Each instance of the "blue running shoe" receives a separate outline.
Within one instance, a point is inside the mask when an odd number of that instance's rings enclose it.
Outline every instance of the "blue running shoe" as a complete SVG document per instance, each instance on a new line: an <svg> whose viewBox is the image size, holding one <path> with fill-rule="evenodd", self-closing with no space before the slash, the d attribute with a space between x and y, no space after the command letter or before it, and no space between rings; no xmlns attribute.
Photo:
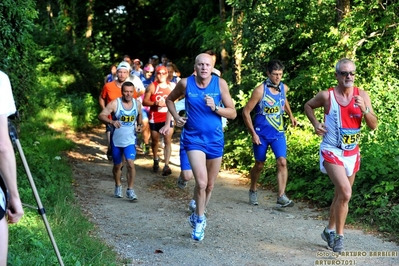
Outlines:
<svg viewBox="0 0 399 266"><path fill-rule="evenodd" d="M340 235L336 235L335 240L334 238L334 243L333 252L337 252L339 253L343 251L344 247L343 242L344 236Z"/></svg>
<svg viewBox="0 0 399 266"><path fill-rule="evenodd" d="M194 212L189 216L188 221L191 227L191 228L195 228L196 224L197 216Z"/></svg>
<svg viewBox="0 0 399 266"><path fill-rule="evenodd" d="M206 225L206 220L205 218L202 220L198 219L195 225L195 227L192 232L192 239L196 240L197 241L202 241L204 238L204 232Z"/></svg>
<svg viewBox="0 0 399 266"><path fill-rule="evenodd" d="M328 233L325 228L322 233L321 236L324 241L327 242L328 246L331 248L335 247L334 246L335 236L336 236L335 231L331 231Z"/></svg>

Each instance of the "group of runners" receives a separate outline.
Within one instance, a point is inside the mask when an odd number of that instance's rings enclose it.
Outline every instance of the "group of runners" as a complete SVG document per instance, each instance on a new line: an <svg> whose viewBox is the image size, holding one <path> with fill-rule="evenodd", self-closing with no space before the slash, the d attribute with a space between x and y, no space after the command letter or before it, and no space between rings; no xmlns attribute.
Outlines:
<svg viewBox="0 0 399 266"><path fill-rule="evenodd" d="M153 171L158 173L160 160L158 155L159 139L163 136L164 148L164 165L161 175L166 176L172 174L168 164L171 151L171 139L174 125L182 128L180 139L181 172L176 184L183 189L193 176L195 180L193 199L190 203L191 214L187 219L192 228L191 237L198 241L204 240L206 224L206 208L210 200L215 181L220 169L224 148L224 127L226 119L235 119L237 112L226 82L215 67L216 57L212 52L200 53L195 59L193 75L180 80L176 66L167 60L166 56L162 56L162 64L157 64L158 56L151 57L151 62L144 65L139 59L133 60L133 68L129 56L125 56L123 61L113 68L111 75L107 76L99 100L102 110L98 117L106 126L109 145L107 155L114 165L112 171L115 182L115 197L122 198L121 171L124 164L128 168L126 196L130 200L138 200L134 190L137 132L142 134L143 151L147 152L150 139L153 156ZM319 92L305 104L304 110L317 135L322 136L320 147L320 170L328 175L334 187L334 196L331 206L328 224L321 234L322 238L334 252L341 252L344 248L344 227L356 174L360 167L360 154L359 145L361 124L363 120L370 129L375 129L378 124L368 93L354 86L356 66L352 60L345 58L338 61L335 66L336 86ZM258 205L257 182L266 160L266 153L270 145L276 159L278 192L276 203L282 207L292 207L295 203L286 196L285 191L288 176L286 156L287 149L283 123L283 114L287 113L293 127L297 125L287 98L288 86L282 83L284 65L278 60L271 60L267 66L267 79L254 89L248 102L243 109L242 113L244 121L252 138L255 163L250 172L251 183L249 191L249 204ZM9 115L16 111L10 83L8 76L0 70L0 89L3 96L0 100L0 236L0 265L5 265L8 251L8 223L17 223L23 215L23 210L17 187L15 155L9 136L7 120ZM313 111L318 108L323 108L324 121L320 122ZM176 102L183 98L184 108L176 108ZM179 110L185 109L184 115Z"/></svg>
<svg viewBox="0 0 399 266"><path fill-rule="evenodd" d="M187 182L194 177L195 183L193 198L188 205L191 213L187 220L192 228L191 237L199 242L204 239L206 224L206 208L210 200L215 181L220 169L224 148L224 129L227 119L235 119L237 112L226 82L220 75L220 71L214 68L216 60L215 54L207 52L198 55L195 59L193 75L178 81L172 79L176 69L167 65L145 64L143 73L134 78L128 63L124 60L116 68L117 79L105 84L100 97L100 105L104 108L98 118L107 125L107 131L111 132L110 143L114 165L113 172L115 180L115 197L122 197L120 177L124 156L128 170L128 187L125 194L129 200L137 200L133 187L135 175L134 162L136 155L136 133L142 133L143 147L148 147L150 139L153 156L153 171L158 173L160 160L158 155L159 141L162 136L164 145L164 165L161 175L166 176L172 172L168 164L171 153L171 139L175 125L182 128L180 139L180 163L181 171L176 184L183 189L187 186ZM344 58L335 65L336 86L320 92L305 104L305 113L314 127L316 135L324 136L320 148L320 168L323 173L327 173L334 186L335 195L332 202L329 222L321 236L336 253L343 250L343 231L351 193L351 188L360 165L360 155L358 146L361 122L363 118L369 128L375 129L378 123L367 92L354 86L356 65L352 60ZM291 110L287 95L289 88L282 81L284 66L280 60L271 60L267 65L267 79L254 89L242 112L244 122L252 138L255 163L250 172L249 204L257 206L258 202L257 182L264 166L267 150L271 147L276 159L278 189L276 203L281 207L293 207L294 203L285 193L288 178L287 163L287 146L284 131L283 113L287 113L293 127L298 124ZM314 109L324 107L325 121L319 123L314 114ZM111 86L121 94L111 99L109 91ZM146 139L145 131L149 129L151 138ZM184 108L176 108L176 103L184 103ZM141 65L140 61L134 61Z"/></svg>

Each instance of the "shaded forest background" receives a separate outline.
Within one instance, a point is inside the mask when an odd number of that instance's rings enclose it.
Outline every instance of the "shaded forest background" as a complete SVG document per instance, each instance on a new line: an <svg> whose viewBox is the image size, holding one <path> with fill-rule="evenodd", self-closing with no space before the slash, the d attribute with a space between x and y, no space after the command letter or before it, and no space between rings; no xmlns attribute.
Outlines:
<svg viewBox="0 0 399 266"><path fill-rule="evenodd" d="M333 195L330 180L318 170L318 145L320 141L313 133L313 128L304 116L303 104L319 91L335 85L334 64L342 57L352 58L357 64L356 85L368 91L379 120L378 130L371 132L364 127L361 141L362 165L353 189L348 222L359 222L376 227L383 232L398 234L399 222L398 170L399 158L398 125L399 115L398 95L399 79L399 1L343 0L308 1L288 0L277 1L271 0L194 0L190 1L176 0L117 0L113 1L95 0L3 0L0 4L0 69L10 75L18 107L22 115L22 122L44 121L48 124L69 121L76 130L95 125L98 109L97 98L110 65L121 61L125 53L146 63L150 56L165 54L176 64L184 76L191 74L195 56L202 51L212 49L218 53L217 68L221 70L230 87L239 115L234 121L230 121L226 136L226 146L223 168L236 170L246 175L253 163L251 139L244 126L240 114L254 87L265 79L266 62L272 59L280 59L286 66L284 80L290 88L288 96L295 115L300 124L297 128L287 127L289 181L286 191L291 197L311 202L320 207L328 207ZM275 162L272 154L268 154L268 159L261 182L262 186L275 188ZM39 132L42 128L30 128L30 132ZM37 174L40 183L41 175Z"/></svg>

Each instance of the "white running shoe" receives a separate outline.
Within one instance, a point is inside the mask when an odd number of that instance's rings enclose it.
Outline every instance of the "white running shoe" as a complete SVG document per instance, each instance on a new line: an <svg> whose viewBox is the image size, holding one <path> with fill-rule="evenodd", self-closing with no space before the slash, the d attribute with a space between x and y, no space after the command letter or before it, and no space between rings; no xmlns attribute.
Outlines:
<svg viewBox="0 0 399 266"><path fill-rule="evenodd" d="M290 207L294 206L294 202L288 198L284 193L282 196L277 199L277 204L281 206L280 207L284 208L286 207Z"/></svg>
<svg viewBox="0 0 399 266"><path fill-rule="evenodd" d="M249 190L249 203L252 205L256 205L254 206L258 205L258 202L257 191L253 191Z"/></svg>
<svg viewBox="0 0 399 266"><path fill-rule="evenodd" d="M126 192L126 197L130 200L135 201L133 200L137 200L137 197L133 189L127 189Z"/></svg>
<svg viewBox="0 0 399 266"><path fill-rule="evenodd" d="M114 194L115 198L123 198L122 191L122 187L121 185L119 186L115 186L115 189Z"/></svg>
<svg viewBox="0 0 399 266"><path fill-rule="evenodd" d="M197 241L202 241L204 238L204 231L206 227L206 219L204 215L204 218L201 220L198 218L194 228L192 232L192 239L196 240Z"/></svg>

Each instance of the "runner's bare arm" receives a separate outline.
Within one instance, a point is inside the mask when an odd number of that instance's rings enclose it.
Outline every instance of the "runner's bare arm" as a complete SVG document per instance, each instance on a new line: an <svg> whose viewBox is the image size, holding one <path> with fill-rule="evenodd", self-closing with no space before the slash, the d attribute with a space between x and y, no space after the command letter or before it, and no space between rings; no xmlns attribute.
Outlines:
<svg viewBox="0 0 399 266"><path fill-rule="evenodd" d="M180 118L180 117L178 113L177 113L175 104L174 102L178 99L183 96L184 97L187 84L187 78L183 78L178 82L176 86L171 92L166 99L166 107L167 105L169 111L175 120L178 126L182 121L179 122Z"/></svg>
<svg viewBox="0 0 399 266"><path fill-rule="evenodd" d="M219 85L221 93L222 100L224 107L219 107L217 114L224 117L228 119L235 119L237 115L236 108L235 110L235 105L231 97L227 83L224 79L220 78L219 79ZM214 103L217 104L219 103Z"/></svg>
<svg viewBox="0 0 399 266"><path fill-rule="evenodd" d="M108 118L108 116L112 114L116 109L117 105L117 100L113 100L109 104L108 103L98 116L98 119L105 124L112 124L113 121Z"/></svg>
<svg viewBox="0 0 399 266"><path fill-rule="evenodd" d="M256 133L253 126L251 114L252 111L255 107L261 100L263 95L263 84L261 84L254 89L251 96L249 100L243 109L242 114L244 122L249 132L253 137Z"/></svg>
<svg viewBox="0 0 399 266"><path fill-rule="evenodd" d="M329 107L329 92L327 91L320 91L315 97L311 99L306 103L304 107L305 113L308 118L314 127L315 131L316 134L320 136L324 135L327 131L325 127L324 123L320 123L317 119L313 110L320 107L324 107L324 110L327 110Z"/></svg>
<svg viewBox="0 0 399 266"><path fill-rule="evenodd" d="M288 86L284 84L285 96L286 99L285 100L284 110L288 115L291 121L292 126L295 127L299 124L298 123L294 116L293 116L287 96L287 91L288 93L289 88Z"/></svg>
<svg viewBox="0 0 399 266"><path fill-rule="evenodd" d="M378 126L378 121L377 117L374 112L372 106L370 98L367 92L363 90L359 90L359 94L363 100L363 103L360 99L360 104L357 105L362 109L363 115L363 116L368 127L373 130Z"/></svg>
<svg viewBox="0 0 399 266"><path fill-rule="evenodd" d="M155 91L155 87L154 83L151 83L147 88L145 92L144 98L143 101L143 105L146 106L151 106L156 105L156 103L151 101L150 96L151 98L151 96L154 92Z"/></svg>
<svg viewBox="0 0 399 266"><path fill-rule="evenodd" d="M159 133L164 135L168 135L169 134L170 126L171 117L172 117L169 111L168 110L166 117L165 125L159 130Z"/></svg>
<svg viewBox="0 0 399 266"><path fill-rule="evenodd" d="M136 99L135 99L137 107L138 112L137 119L137 126L136 131L141 132L142 130L142 125L143 127L142 122L143 124L142 117L142 106L140 102Z"/></svg>
<svg viewBox="0 0 399 266"><path fill-rule="evenodd" d="M99 104L103 110L104 106L105 108L105 100L106 99L102 98L101 94L99 97Z"/></svg>

